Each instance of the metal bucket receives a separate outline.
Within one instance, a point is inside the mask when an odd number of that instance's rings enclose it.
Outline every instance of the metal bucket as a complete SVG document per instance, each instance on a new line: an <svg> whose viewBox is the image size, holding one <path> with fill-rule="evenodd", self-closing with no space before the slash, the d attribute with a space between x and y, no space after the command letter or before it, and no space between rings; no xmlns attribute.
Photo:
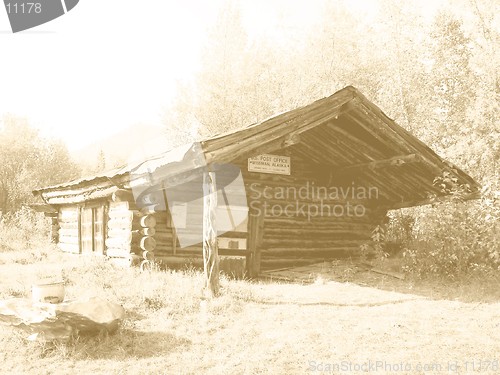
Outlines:
<svg viewBox="0 0 500 375"><path fill-rule="evenodd" d="M52 303L54 304L63 302L65 294L64 282L54 282L50 283L40 283L32 285L32 299L34 303L40 302L47 303Z"/></svg>

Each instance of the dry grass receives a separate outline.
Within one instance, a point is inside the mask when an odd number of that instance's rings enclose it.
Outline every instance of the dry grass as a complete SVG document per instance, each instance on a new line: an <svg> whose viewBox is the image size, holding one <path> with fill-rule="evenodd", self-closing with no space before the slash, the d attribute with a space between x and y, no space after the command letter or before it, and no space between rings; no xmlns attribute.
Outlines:
<svg viewBox="0 0 500 375"><path fill-rule="evenodd" d="M310 285L263 283L253 283L223 279L223 296L207 303L201 299L202 276L196 272L170 272L154 271L142 273L135 269L119 269L101 259L87 259L62 255L48 249L44 251L0 253L0 299L12 296L29 296L29 286L37 277L60 273L66 279L68 298L97 295L122 304L128 313L120 331L116 335L93 338L78 338L67 344L28 343L14 330L2 327L0 334L0 360L2 373L65 374L200 374L281 374L324 373L335 364L355 365L370 361L382 361L379 365L409 364L413 366L411 373L416 373L417 364L433 364L443 366L424 373L447 373L448 361L462 366L456 373L471 373L472 361L483 361L482 374L494 373L494 368L485 369L486 361L500 361L500 302L489 299L487 303L470 297L471 290L454 288L455 292L443 286L431 295L425 293L426 283L407 282L396 287L389 280L381 279L382 287L363 287L354 283L320 282ZM394 367L370 371L374 373L386 373ZM409 371L392 371L403 374Z"/></svg>

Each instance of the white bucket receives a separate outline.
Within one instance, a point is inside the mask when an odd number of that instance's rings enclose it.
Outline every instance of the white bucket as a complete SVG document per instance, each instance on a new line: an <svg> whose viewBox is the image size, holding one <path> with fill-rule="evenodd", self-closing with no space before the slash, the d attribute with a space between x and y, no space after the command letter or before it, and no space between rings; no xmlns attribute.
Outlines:
<svg viewBox="0 0 500 375"><path fill-rule="evenodd" d="M47 303L52 303L54 304L63 302L65 294L64 282L55 282L51 283L41 283L32 285L32 299L34 303L40 302Z"/></svg>

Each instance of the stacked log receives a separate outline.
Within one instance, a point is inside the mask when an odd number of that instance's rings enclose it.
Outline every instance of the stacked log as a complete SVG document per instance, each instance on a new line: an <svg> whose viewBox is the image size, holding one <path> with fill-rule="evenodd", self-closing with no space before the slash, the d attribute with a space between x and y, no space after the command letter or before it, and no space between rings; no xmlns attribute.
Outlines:
<svg viewBox="0 0 500 375"><path fill-rule="evenodd" d="M156 240L156 248L155 252L157 256L165 256L173 254L177 244L177 239L174 233L171 222L169 213L165 211L155 213L156 222L161 224L155 227L154 239Z"/></svg>
<svg viewBox="0 0 500 375"><path fill-rule="evenodd" d="M79 224L78 220L79 214L77 207L62 207L58 214L57 221L53 220L52 223L53 234L55 230L57 230L58 242L58 246L63 252L80 253L79 240Z"/></svg>
<svg viewBox="0 0 500 375"><path fill-rule="evenodd" d="M266 261L291 260L318 260L359 254L359 246L370 240L371 232L385 214L385 210L375 210L376 202L347 195L343 197L332 194L330 189L339 181L326 181L325 173L301 157L292 154L293 160L292 176L250 173L246 169L247 158L240 163L247 189L249 207L259 202L260 212L263 216L263 229L260 247L263 265ZM280 192L280 189L288 189L281 195L272 193ZM266 197L259 189L267 188Z"/></svg>
<svg viewBox="0 0 500 375"><path fill-rule="evenodd" d="M110 202L108 213L109 219L107 223L107 237L105 241L107 257L116 258L117 263L126 263L131 260L131 249L132 233L133 213L129 208L129 203L126 201L119 201L113 195L113 199L118 201L112 202Z"/></svg>
<svg viewBox="0 0 500 375"><path fill-rule="evenodd" d="M139 256L146 260L150 261L154 259L154 251L156 246L156 242L154 238L156 221L153 215L149 214L147 210L139 210L134 201L133 196L131 191L123 190L119 190L113 194L108 213L109 217L106 243L107 251L107 255L112 258L124 259L128 259L131 265L135 255Z"/></svg>

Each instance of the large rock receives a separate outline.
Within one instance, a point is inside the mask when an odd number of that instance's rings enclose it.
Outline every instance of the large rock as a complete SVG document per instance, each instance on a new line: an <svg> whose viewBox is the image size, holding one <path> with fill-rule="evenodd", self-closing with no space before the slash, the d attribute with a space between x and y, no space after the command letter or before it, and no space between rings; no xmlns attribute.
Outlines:
<svg viewBox="0 0 500 375"><path fill-rule="evenodd" d="M16 298L0 301L0 322L21 328L29 334L28 338L32 340L38 339L51 340L67 340L73 335L94 335L104 332L114 333L118 327L125 314L123 306L95 297L89 299L69 301L58 304L40 303L32 303L30 299Z"/></svg>

